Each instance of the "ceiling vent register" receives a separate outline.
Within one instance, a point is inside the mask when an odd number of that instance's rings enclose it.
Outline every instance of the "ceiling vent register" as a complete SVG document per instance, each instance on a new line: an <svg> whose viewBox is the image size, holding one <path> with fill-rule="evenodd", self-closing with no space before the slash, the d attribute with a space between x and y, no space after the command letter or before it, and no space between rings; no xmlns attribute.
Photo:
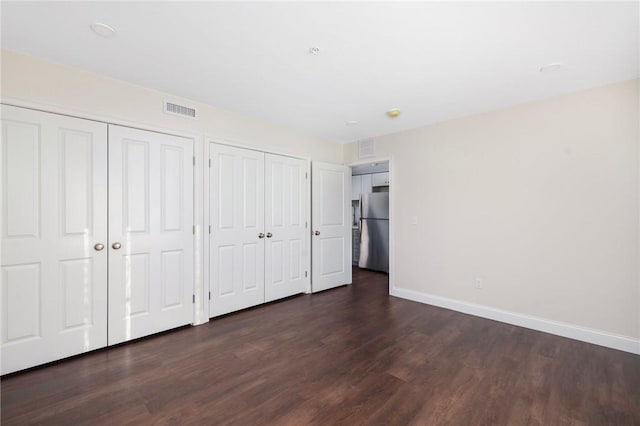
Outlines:
<svg viewBox="0 0 640 426"><path fill-rule="evenodd" d="M367 139L359 140L358 143L358 158L369 158L375 156L375 141L372 137Z"/></svg>
<svg viewBox="0 0 640 426"><path fill-rule="evenodd" d="M196 109L194 108L185 106L170 102L165 101L164 105L164 109L165 113L191 118L196 118Z"/></svg>

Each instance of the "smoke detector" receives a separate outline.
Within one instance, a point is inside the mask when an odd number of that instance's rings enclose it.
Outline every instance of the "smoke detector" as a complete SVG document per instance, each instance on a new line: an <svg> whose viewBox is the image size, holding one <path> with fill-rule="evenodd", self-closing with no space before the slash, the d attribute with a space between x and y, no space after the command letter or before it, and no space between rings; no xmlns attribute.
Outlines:
<svg viewBox="0 0 640 426"><path fill-rule="evenodd" d="M106 38L110 38L114 36L116 32L116 30L112 27L106 24L97 22L92 24L91 23L90 28L93 32L99 36Z"/></svg>
<svg viewBox="0 0 640 426"><path fill-rule="evenodd" d="M555 63L550 63L542 66L539 68L539 72L544 73L542 72L555 71L561 68L562 64L559 62L553 62Z"/></svg>

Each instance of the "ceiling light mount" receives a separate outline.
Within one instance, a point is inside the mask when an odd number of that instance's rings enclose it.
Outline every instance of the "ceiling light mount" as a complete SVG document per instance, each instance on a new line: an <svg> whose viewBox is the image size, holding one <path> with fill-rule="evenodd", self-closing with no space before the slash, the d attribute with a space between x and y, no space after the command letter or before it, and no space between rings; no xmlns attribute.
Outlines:
<svg viewBox="0 0 640 426"><path fill-rule="evenodd" d="M392 108L386 112L386 115L390 118L397 118L400 114L400 109L396 108Z"/></svg>
<svg viewBox="0 0 640 426"><path fill-rule="evenodd" d="M312 55L316 56L319 55L320 51L319 47L310 47L309 49L309 53Z"/></svg>
<svg viewBox="0 0 640 426"><path fill-rule="evenodd" d="M116 30L112 27L108 25L103 23L95 22L90 25L90 29L96 34L99 36L106 38L110 38L114 36L116 32Z"/></svg>

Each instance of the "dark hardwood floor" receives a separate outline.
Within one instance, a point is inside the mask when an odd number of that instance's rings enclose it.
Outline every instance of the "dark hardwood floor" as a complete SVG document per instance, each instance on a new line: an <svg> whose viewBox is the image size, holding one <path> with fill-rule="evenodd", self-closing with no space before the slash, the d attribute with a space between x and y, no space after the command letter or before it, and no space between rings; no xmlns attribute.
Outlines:
<svg viewBox="0 0 640 426"><path fill-rule="evenodd" d="M217 319L203 326L185 328L3 378L0 387L3 425L36 423L49 424L226 424L331 425L335 424L426 425L640 425L640 356L630 354L387 296L387 275L354 269L354 284L314 295L300 296Z"/></svg>

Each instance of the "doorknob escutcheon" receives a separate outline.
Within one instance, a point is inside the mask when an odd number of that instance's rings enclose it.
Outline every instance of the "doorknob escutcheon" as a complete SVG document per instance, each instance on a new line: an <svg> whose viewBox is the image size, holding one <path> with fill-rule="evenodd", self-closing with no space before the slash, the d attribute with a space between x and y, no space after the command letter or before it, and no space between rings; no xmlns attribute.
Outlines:
<svg viewBox="0 0 640 426"><path fill-rule="evenodd" d="M98 243L94 245L94 249L97 251L100 251L104 249L104 245L102 243Z"/></svg>
<svg viewBox="0 0 640 426"><path fill-rule="evenodd" d="M116 250L120 249L122 245L120 244L122 243L116 242L112 244L112 248Z"/></svg>
<svg viewBox="0 0 640 426"><path fill-rule="evenodd" d="M320 231L317 231L317 229L314 233L314 235L318 236L319 234L320 236Z"/></svg>
<svg viewBox="0 0 640 426"><path fill-rule="evenodd" d="M258 237L261 239L265 237L265 234L263 233L259 233Z"/></svg>

